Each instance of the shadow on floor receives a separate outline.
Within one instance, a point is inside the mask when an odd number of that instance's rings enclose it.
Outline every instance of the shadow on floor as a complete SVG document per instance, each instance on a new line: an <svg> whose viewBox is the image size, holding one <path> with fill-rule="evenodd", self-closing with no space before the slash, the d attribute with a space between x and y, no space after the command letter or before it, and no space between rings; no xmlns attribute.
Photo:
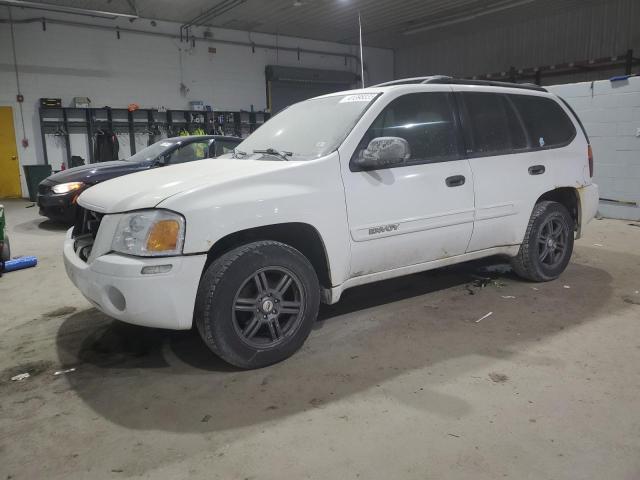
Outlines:
<svg viewBox="0 0 640 480"><path fill-rule="evenodd" d="M67 377L70 386L83 401L100 415L127 428L190 432L220 431L273 420L315 408L323 408L335 401L379 386L398 377L420 371L415 390L394 394L397 400L444 415L462 417L473 409L464 399L438 393L433 386L447 380L428 376L428 367L445 361L472 356L481 358L474 368L489 368L494 359L509 357L522 346L584 323L595 317L612 294L611 276L603 270L588 266L572 264L560 282L571 282L572 288L565 291L557 281L540 285L534 291L531 284L515 280L510 273L492 275L518 298L515 302L500 300L500 291L483 290L473 295L469 283L484 264L476 263L386 281L348 291L339 304L321 309L318 325L301 351L289 360L261 370L241 371L228 366L208 351L195 331L177 332L136 327L112 320L93 309L73 314L62 325L56 338L61 364L78 368ZM492 304L495 315L479 324L474 321L487 311L487 304ZM461 360L454 371L455 376L469 375L468 369ZM545 358L533 361L545 363L559 361ZM422 396L420 402L415 401L418 388Z"/></svg>
<svg viewBox="0 0 640 480"><path fill-rule="evenodd" d="M45 231L48 232L63 232L69 229L71 226L61 223L55 222L44 217L38 217L38 218L21 223L14 226L13 230L19 233L32 233ZM38 209L37 204L34 208Z"/></svg>

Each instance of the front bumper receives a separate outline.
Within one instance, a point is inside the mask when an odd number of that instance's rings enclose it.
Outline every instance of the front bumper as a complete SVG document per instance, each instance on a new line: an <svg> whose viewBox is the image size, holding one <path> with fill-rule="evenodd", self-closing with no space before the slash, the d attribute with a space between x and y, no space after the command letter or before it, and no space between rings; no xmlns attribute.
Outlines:
<svg viewBox="0 0 640 480"><path fill-rule="evenodd" d="M48 193L44 194L38 193L37 198L37 203L39 207L39 211L40 215L47 217L53 220L73 223L76 211L76 206L73 200L77 196L78 192L72 192L64 194L58 194Z"/></svg>
<svg viewBox="0 0 640 480"><path fill-rule="evenodd" d="M113 253L102 255L86 263L77 255L74 249L75 240L71 236L73 228L68 230L64 245L64 262L67 273L72 282L91 303L107 315L128 323L151 327L181 330L191 328L197 290L206 259L206 255L147 258L134 257ZM171 269L168 273L152 274L141 274L143 266L171 265Z"/></svg>

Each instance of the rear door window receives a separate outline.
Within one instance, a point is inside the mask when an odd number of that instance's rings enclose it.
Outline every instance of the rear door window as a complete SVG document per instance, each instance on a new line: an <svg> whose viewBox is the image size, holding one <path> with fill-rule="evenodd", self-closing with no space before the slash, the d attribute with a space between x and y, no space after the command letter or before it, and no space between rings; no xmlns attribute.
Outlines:
<svg viewBox="0 0 640 480"><path fill-rule="evenodd" d="M551 98L529 95L508 95L511 101L517 109L528 132L533 149L551 148L563 146L569 143L575 138L576 132L574 125L559 104Z"/></svg>
<svg viewBox="0 0 640 480"><path fill-rule="evenodd" d="M523 132L517 133L517 125L512 125L508 115L507 105L502 94L478 92L462 92L462 96L465 108L468 127L467 142L471 153L478 155L496 155L510 153L513 149L511 137L513 132L515 143L522 145Z"/></svg>
<svg viewBox="0 0 640 480"><path fill-rule="evenodd" d="M517 153L520 150L527 150L530 146L530 141L524 128L522 120L520 117L518 112L507 96L502 96L503 101L505 102L505 106L512 150Z"/></svg>

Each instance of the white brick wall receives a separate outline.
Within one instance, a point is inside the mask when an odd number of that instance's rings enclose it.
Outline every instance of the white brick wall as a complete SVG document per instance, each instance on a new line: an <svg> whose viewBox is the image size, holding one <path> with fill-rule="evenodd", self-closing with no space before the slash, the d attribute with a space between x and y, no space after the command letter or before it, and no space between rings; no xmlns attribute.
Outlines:
<svg viewBox="0 0 640 480"><path fill-rule="evenodd" d="M595 172L594 179L600 188L601 198L615 200L626 203L601 202L600 211L604 216L640 220L640 77L632 77L626 80L612 82L607 80L601 81L551 86L547 89L564 98L572 107L580 117L590 137L594 153Z"/></svg>

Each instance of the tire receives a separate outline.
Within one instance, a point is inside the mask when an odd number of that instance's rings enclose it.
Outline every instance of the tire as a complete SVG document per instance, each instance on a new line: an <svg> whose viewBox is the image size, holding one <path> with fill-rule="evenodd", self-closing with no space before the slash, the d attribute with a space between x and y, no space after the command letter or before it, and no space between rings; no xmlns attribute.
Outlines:
<svg viewBox="0 0 640 480"><path fill-rule="evenodd" d="M574 221L566 208L562 204L551 201L543 201L535 205L528 225L523 242L516 257L512 258L511 264L514 271L518 276L531 281L540 282L550 281L559 277L566 268L572 255L574 240Z"/></svg>
<svg viewBox="0 0 640 480"><path fill-rule="evenodd" d="M7 261L11 259L10 246L9 237L5 233L4 238L4 243L2 248L0 252L0 260L5 261Z"/></svg>
<svg viewBox="0 0 640 480"><path fill-rule="evenodd" d="M200 282L195 306L195 322L200 335L208 347L221 358L232 365L245 369L261 368L281 361L291 356L301 347L308 336L317 317L320 301L320 289L316 272L306 257L297 250L283 243L272 241L259 241L236 248L217 259L207 268Z"/></svg>

